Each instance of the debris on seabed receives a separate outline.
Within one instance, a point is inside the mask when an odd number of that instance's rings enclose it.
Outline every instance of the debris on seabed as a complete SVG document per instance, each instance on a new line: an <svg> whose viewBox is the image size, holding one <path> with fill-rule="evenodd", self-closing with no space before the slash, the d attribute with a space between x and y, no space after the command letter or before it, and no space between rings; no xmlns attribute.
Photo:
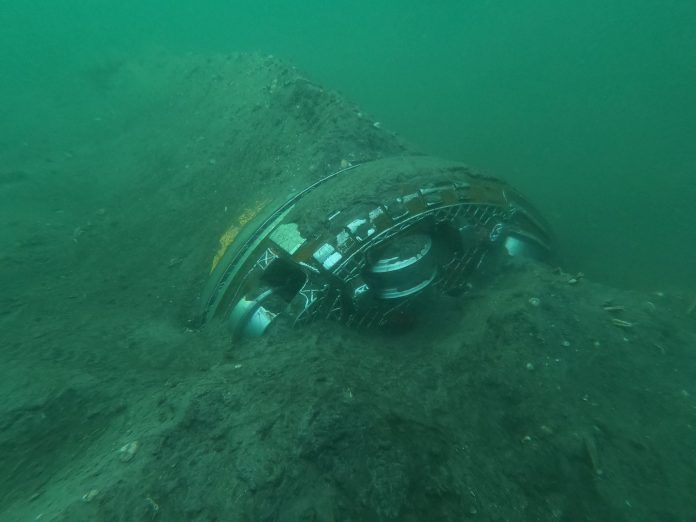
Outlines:
<svg viewBox="0 0 696 522"><path fill-rule="evenodd" d="M589 433L583 433L582 436L583 443L587 458L595 474L599 476L603 474L603 471L600 465L599 453L598 451L595 437Z"/></svg>
<svg viewBox="0 0 696 522"><path fill-rule="evenodd" d="M118 451L119 455L119 460L122 462L128 462L132 460L137 452L139 448L139 442L136 440L123 445Z"/></svg>
<svg viewBox="0 0 696 522"><path fill-rule="evenodd" d="M172 259L171 257L167 264L168 268L171 268L176 266L182 263L184 258L180 257L173 257Z"/></svg>
<svg viewBox="0 0 696 522"><path fill-rule="evenodd" d="M626 307L618 305L613 305L609 303L605 303L603 306L604 310L610 313L619 313L624 311Z"/></svg>
<svg viewBox="0 0 696 522"><path fill-rule="evenodd" d="M629 329L634 327L634 323L616 318L611 318L611 323L616 326L622 328Z"/></svg>
<svg viewBox="0 0 696 522"><path fill-rule="evenodd" d="M153 518L159 514L160 510L160 506L150 497L146 497L145 500L146 505L150 508L151 512Z"/></svg>
<svg viewBox="0 0 696 522"><path fill-rule="evenodd" d="M100 491L97 489L91 489L91 490L84 494L81 498L83 502L88 503L92 501L99 493Z"/></svg>
<svg viewBox="0 0 696 522"><path fill-rule="evenodd" d="M574 285L580 282L580 280L584 278L584 274L583 272L579 272L574 276L572 277L567 280L567 284Z"/></svg>

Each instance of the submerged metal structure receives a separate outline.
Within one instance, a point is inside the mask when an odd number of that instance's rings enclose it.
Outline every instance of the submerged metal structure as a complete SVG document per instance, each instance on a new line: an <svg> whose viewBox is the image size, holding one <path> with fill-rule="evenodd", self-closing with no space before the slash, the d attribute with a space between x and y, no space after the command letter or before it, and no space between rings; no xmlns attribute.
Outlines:
<svg viewBox="0 0 696 522"><path fill-rule="evenodd" d="M354 327L384 326L401 322L425 295L456 294L466 290L469 281L481 271L494 265L501 255L543 258L550 252L550 232L544 220L523 196L500 180L475 174L461 164L423 156L399 156L346 167L322 178L290 197L257 202L244 209L220 240L222 247L213 260L210 277L201 300L200 321L223 320L235 338L260 336L281 317L297 326L319 318L339 321Z"/></svg>

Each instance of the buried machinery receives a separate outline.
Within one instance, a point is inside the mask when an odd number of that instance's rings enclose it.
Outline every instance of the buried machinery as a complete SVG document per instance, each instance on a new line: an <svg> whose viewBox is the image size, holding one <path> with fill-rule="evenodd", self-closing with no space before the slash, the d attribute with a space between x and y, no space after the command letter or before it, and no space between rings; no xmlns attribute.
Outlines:
<svg viewBox="0 0 696 522"><path fill-rule="evenodd" d="M297 326L317 318L336 320L350 326L365 327L399 324L426 295L461 293L478 272L494 266L503 255L543 258L549 254L550 233L543 219L517 191L498 179L476 175L460 164L423 156L403 156L351 165L320 179L294 195L279 200L256 203L221 239L222 250L215 256L208 283L201 299L200 322L221 318L236 338L260 336L281 318Z"/></svg>

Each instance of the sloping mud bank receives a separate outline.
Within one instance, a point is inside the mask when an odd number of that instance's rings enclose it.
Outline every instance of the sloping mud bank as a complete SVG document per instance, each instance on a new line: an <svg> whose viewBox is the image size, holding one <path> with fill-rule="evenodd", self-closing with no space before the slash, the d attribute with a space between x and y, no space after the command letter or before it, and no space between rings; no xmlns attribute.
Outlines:
<svg viewBox="0 0 696 522"><path fill-rule="evenodd" d="M515 262L459 298L439 301L413 330L404 334L355 332L327 322L233 346L221 326L214 323L198 330L192 320L220 236L249 204L271 195L285 195L348 163L415 151L355 107L271 57L236 56L160 56L120 63L94 83L85 78L82 100L73 101L74 126L90 141L45 137L19 145L0 170L0 215L3 224L1 313L0 516L3 520L624 520L690 520L695 517L696 445L696 324L690 296L634 293L607 288L548 265Z"/></svg>

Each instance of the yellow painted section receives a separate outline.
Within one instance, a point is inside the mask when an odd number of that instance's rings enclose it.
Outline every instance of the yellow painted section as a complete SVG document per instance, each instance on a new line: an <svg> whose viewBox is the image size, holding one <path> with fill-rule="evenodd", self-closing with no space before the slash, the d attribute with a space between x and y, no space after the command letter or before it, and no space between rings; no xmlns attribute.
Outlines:
<svg viewBox="0 0 696 522"><path fill-rule="evenodd" d="M244 225L245 225L250 221L271 201L268 199L256 203L253 207L244 209L243 211L221 236L219 239L219 247L212 261L211 272L215 269L229 247L233 242Z"/></svg>

